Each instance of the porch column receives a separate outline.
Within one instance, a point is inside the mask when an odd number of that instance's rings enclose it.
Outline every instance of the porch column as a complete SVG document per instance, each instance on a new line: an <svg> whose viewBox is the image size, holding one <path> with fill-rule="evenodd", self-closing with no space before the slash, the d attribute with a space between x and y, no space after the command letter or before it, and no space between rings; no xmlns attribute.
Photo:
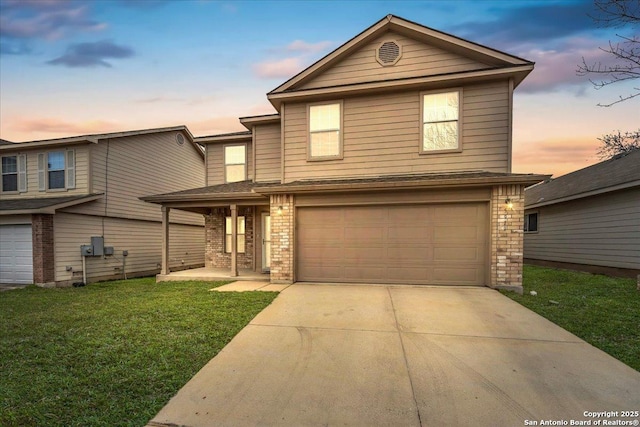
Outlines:
<svg viewBox="0 0 640 427"><path fill-rule="evenodd" d="M165 275L169 274L169 218L170 208L163 205L161 209L162 213L162 257L161 274Z"/></svg>
<svg viewBox="0 0 640 427"><path fill-rule="evenodd" d="M231 250L231 271L230 276L234 277L238 276L237 259L237 220L238 216L237 211L237 205L234 204L230 205L231 215L231 229L232 233Z"/></svg>

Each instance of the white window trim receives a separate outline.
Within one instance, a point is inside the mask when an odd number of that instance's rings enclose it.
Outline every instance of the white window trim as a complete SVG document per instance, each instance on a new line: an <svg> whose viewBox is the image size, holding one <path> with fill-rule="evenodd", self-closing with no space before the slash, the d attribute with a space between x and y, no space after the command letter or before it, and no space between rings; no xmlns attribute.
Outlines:
<svg viewBox="0 0 640 427"><path fill-rule="evenodd" d="M420 128L419 154L424 154L457 153L462 152L463 110L463 87L456 87L454 88L449 88L445 89L420 92L420 120L419 118ZM424 150L424 96L429 95L443 93L448 93L450 92L458 92L458 121L457 119L458 127L458 148L442 150Z"/></svg>
<svg viewBox="0 0 640 427"><path fill-rule="evenodd" d="M62 192L74 189L76 188L76 161L75 150L71 149L64 149L60 150L53 150L41 153L38 153L38 190L42 192ZM64 157L64 167L65 187L52 189L49 188L49 182L48 155L55 152L62 152Z"/></svg>
<svg viewBox="0 0 640 427"><path fill-rule="evenodd" d="M240 181L228 181L227 176L227 166L231 166L244 165L244 177L242 181L247 180L248 160L247 162L248 156L248 148L246 143L241 143L237 144L227 144L223 145L223 162L224 168L223 172L224 176L224 182L227 183L236 182ZM227 164L226 155L226 147L236 147L238 146L242 146L245 148L244 157L244 163L233 163Z"/></svg>
<svg viewBox="0 0 640 427"><path fill-rule="evenodd" d="M338 160L342 160L344 157L343 145L344 123L344 103L342 99L322 102L307 104L306 111L306 130L307 142L306 146L307 152L307 161L317 161ZM311 115L311 107L325 105L334 105L338 104L340 108L340 128L338 129L339 135L339 152L337 155L329 156L311 156L311 131L310 127ZM327 132L328 130L322 130Z"/></svg>
<svg viewBox="0 0 640 427"><path fill-rule="evenodd" d="M233 248L227 246L227 236L232 236L231 230L228 230L226 225L227 219L231 219L233 217L225 215L224 239L223 245L224 249L224 253L230 254ZM246 253L246 218L244 215L237 215L238 221L242 218L245 224L244 229L245 229L245 233L237 233L237 238L243 235L244 243L244 250L242 251L238 250L237 252L238 254L242 253L242 254Z"/></svg>
<svg viewBox="0 0 640 427"><path fill-rule="evenodd" d="M12 155L1 156L1 158L16 157L16 190L4 191L2 187L2 181L5 174L0 161L0 192L4 194L16 194L23 193L27 192L28 186L26 169L27 167L26 154L10 154Z"/></svg>
<svg viewBox="0 0 640 427"><path fill-rule="evenodd" d="M540 228L540 224L539 219L540 221L540 216L539 211L533 211L524 214L524 222L523 227L524 233L529 234L533 234L538 233L538 232ZM532 214L536 214L536 230L531 231L527 230L527 217Z"/></svg>

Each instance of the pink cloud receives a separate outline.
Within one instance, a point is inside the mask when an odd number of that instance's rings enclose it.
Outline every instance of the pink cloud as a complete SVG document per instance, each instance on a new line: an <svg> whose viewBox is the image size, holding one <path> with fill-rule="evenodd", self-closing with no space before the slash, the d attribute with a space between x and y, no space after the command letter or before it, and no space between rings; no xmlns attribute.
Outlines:
<svg viewBox="0 0 640 427"><path fill-rule="evenodd" d="M28 140L48 138L56 138L62 135L65 136L102 133L110 132L120 130L121 126L117 123L99 120L79 122L70 122L55 118L37 118L33 119L19 118L13 122L12 128L17 134L21 140Z"/></svg>
<svg viewBox="0 0 640 427"><path fill-rule="evenodd" d="M513 153L513 173L534 173L551 174L555 177L580 169L600 161L595 153L600 143L593 137L577 137L576 138L554 139L547 139L540 141L518 144L514 144Z"/></svg>
<svg viewBox="0 0 640 427"><path fill-rule="evenodd" d="M291 57L278 60L266 61L259 63L253 65L254 74L261 78L289 78L301 71L304 67L302 58L296 57Z"/></svg>
<svg viewBox="0 0 640 427"><path fill-rule="evenodd" d="M241 131L246 131L246 129L239 121L238 117L234 116L220 116L209 119L185 123L192 133L197 136L202 136Z"/></svg>

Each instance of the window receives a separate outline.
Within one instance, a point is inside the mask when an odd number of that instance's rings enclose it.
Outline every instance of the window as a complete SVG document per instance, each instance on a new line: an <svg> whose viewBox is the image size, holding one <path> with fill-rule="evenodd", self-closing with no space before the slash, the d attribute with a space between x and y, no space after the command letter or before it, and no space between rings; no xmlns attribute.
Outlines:
<svg viewBox="0 0 640 427"><path fill-rule="evenodd" d="M237 216L237 253L245 253L245 216ZM225 253L231 253L232 249L232 217L227 215L225 223Z"/></svg>
<svg viewBox="0 0 640 427"><path fill-rule="evenodd" d="M538 212L534 213L525 214L524 231L527 232L537 232L538 230Z"/></svg>
<svg viewBox="0 0 640 427"><path fill-rule="evenodd" d="M461 90L447 92L429 93L423 94L422 105L422 138L421 153L448 151L460 151L460 104Z"/></svg>
<svg viewBox="0 0 640 427"><path fill-rule="evenodd" d="M246 145L229 145L224 147L225 177L225 182L229 183L242 181L246 180Z"/></svg>
<svg viewBox="0 0 640 427"><path fill-rule="evenodd" d="M1 158L1 166L2 192L25 192L27 184L26 177L26 155L16 155L14 156L6 156Z"/></svg>
<svg viewBox="0 0 640 427"><path fill-rule="evenodd" d="M308 110L309 124L309 149L308 159L330 159L341 158L342 154L341 113L342 107L342 102L329 104L310 105Z"/></svg>
<svg viewBox="0 0 640 427"><path fill-rule="evenodd" d="M73 150L56 151L38 154L38 179L40 191L51 190L56 190L71 189L75 188L75 154Z"/></svg>

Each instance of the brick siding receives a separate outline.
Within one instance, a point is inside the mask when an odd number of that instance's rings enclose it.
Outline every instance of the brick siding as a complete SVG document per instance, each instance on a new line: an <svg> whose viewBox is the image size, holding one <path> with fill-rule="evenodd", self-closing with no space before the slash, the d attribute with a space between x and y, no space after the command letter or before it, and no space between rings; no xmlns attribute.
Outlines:
<svg viewBox="0 0 640 427"><path fill-rule="evenodd" d="M54 226L53 215L49 214L34 214L32 217L32 238L33 260L33 279L35 284L50 284L55 282L54 236L53 227Z"/></svg>
<svg viewBox="0 0 640 427"><path fill-rule="evenodd" d="M491 287L501 289L511 289L522 294L523 246L524 196L524 187L520 185L503 185L493 187L491 199ZM506 199L510 199L513 204L513 210L507 209Z"/></svg>
<svg viewBox="0 0 640 427"><path fill-rule="evenodd" d="M293 242L294 236L294 195L271 195L270 202L271 230L271 258L270 277L272 283L293 283L294 277L294 246ZM282 211L278 212L280 207L282 207Z"/></svg>

